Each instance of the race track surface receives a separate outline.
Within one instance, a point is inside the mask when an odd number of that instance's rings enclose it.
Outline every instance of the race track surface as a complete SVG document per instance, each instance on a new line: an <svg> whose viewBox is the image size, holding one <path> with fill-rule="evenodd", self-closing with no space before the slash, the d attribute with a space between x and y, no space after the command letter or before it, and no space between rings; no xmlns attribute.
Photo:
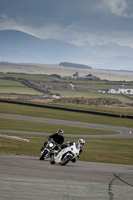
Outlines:
<svg viewBox="0 0 133 200"><path fill-rule="evenodd" d="M41 161L35 157L28 157L12 155L0 155L0 200L6 199L7 200L16 200L20 199L27 200L64 200L98 200L132 200L133 196L133 166L127 165L106 164L100 163L83 162L79 161L75 163L69 163L65 166L55 165L50 164L49 160Z"/></svg>
<svg viewBox="0 0 133 200"><path fill-rule="evenodd" d="M18 115L4 114L0 114L0 117L7 118L15 119L26 120L41 122L51 123L58 124L62 124L66 125L77 126L89 128L92 128L106 130L114 131L118 132L118 134L112 135L82 135L82 137L87 138L121 138L129 138L133 137L133 128L127 128L123 127L111 126L95 124L79 122L75 122L63 120L50 119L44 118L35 117L25 116ZM18 131L12 130L14 131L6 130L0 130L0 132L21 133L19 134L25 133L30 134L47 135L49 134L47 133L40 133L30 132L22 131ZM76 137L80 137L80 135L65 134L66 138L67 136ZM132 134L130 136L130 130Z"/></svg>

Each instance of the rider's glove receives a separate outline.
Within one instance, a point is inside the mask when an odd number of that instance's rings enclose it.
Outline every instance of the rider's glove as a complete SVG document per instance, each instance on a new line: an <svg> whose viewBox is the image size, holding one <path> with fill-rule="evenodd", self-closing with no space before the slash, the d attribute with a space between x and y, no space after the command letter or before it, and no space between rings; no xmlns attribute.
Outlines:
<svg viewBox="0 0 133 200"><path fill-rule="evenodd" d="M51 140L51 138L49 136L47 137L50 142Z"/></svg>

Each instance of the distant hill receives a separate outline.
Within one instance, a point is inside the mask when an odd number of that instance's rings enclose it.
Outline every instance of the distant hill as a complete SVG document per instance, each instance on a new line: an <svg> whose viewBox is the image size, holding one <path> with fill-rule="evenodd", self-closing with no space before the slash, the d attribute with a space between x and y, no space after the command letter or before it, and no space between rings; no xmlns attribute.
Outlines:
<svg viewBox="0 0 133 200"><path fill-rule="evenodd" d="M10 62L15 63L31 63L50 64L56 65L62 61L72 63L71 67L79 68L74 63L81 63L91 65L92 68L98 69L123 70L127 69L132 71L133 61L133 49L125 46L121 46L114 43L110 43L98 45L91 45L87 43L81 46L68 43L60 40L48 39L40 39L29 34L20 31L12 30L0 30L0 61ZM89 66L85 67L85 65L82 65L82 68L86 69L90 69ZM79 70L81 66L80 65Z"/></svg>
<svg viewBox="0 0 133 200"><path fill-rule="evenodd" d="M92 69L92 67L86 65L73 63L67 62L62 62L58 64L61 66L70 67L77 68L88 69Z"/></svg>
<svg viewBox="0 0 133 200"><path fill-rule="evenodd" d="M44 64L36 63L17 63L6 62L2 61L4 62L0 62L0 73L13 73L32 74L39 74L44 75L57 74L61 76L70 76L70 77L76 72L78 72L81 78L88 75L86 74L91 75L98 77L103 80L120 81L133 81L133 71L129 71L127 70L123 72L121 71L111 70L113 71L108 70L104 70L100 69L101 70L95 69L88 69L88 68L83 70L82 68L76 68L64 67L57 65Z"/></svg>
<svg viewBox="0 0 133 200"><path fill-rule="evenodd" d="M26 33L19 31L10 30L6 30L4 31L0 31L0 61L4 61L16 63L37 63L56 64L60 62L62 60L67 60L71 62L73 62L73 58L75 61L75 57L80 54L81 55L86 53L82 52L80 48L78 48L73 45L57 40L47 39L45 40L39 39Z"/></svg>

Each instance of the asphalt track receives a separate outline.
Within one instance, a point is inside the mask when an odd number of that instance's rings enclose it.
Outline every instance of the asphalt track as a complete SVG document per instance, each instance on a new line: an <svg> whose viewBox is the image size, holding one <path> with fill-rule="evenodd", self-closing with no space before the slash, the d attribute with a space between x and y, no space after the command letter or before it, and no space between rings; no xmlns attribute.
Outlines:
<svg viewBox="0 0 133 200"><path fill-rule="evenodd" d="M65 166L55 165L50 165L49 159L45 161L41 161L35 157L29 157L13 155L0 155L0 200L37 200L82 200L98 200L133 200L133 165L104 164L102 163L82 162L78 161L75 163L69 163ZM85 127L101 129L118 131L118 134L114 135L100 137L117 137L124 138L133 137L129 133L131 130L133 134L133 129L129 129L121 127L104 126L100 125L66 121L41 118L28 117L24 116L10 115L1 114L0 117L37 121L70 125L75 126L81 126ZM29 134L34 134L31 132L26 132ZM46 133L39 133L44 135L48 133ZM95 136L98 138L99 136Z"/></svg>
<svg viewBox="0 0 133 200"><path fill-rule="evenodd" d="M18 115L4 114L0 114L0 117L5 118L17 119L22 120L26 120L40 122L52 123L57 124L61 124L73 126L77 126L89 128L92 128L106 130L114 131L118 132L118 134L112 135L82 135L82 136L82 137L87 138L121 138L129 138L133 137L133 128L127 128L123 127L111 126L95 124L79 122L69 121L64 120L60 120L44 118L34 117ZM22 134L22 133L29 134L47 135L49 134L47 133L31 132L10 130L0 130L0 132L6 132ZM74 137L80 137L81 135L75 135L69 134L65 134L66 138L67 136ZM130 136L130 130L132 134Z"/></svg>
<svg viewBox="0 0 133 200"><path fill-rule="evenodd" d="M75 163L69 163L65 166L55 165L50 165L49 160L41 161L35 157L29 157L9 155L0 155L0 200L19 200L58 200L98 200L133 200L133 166L127 165L105 164L100 163L82 162L78 161Z"/></svg>

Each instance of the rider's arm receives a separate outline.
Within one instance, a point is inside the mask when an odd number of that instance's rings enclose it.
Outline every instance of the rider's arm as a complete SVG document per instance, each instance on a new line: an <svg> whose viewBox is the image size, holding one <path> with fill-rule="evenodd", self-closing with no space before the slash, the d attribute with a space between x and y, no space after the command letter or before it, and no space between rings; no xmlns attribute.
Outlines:
<svg viewBox="0 0 133 200"><path fill-rule="evenodd" d="M53 139L53 135L55 134L53 134L47 137L49 141L52 137Z"/></svg>
<svg viewBox="0 0 133 200"><path fill-rule="evenodd" d="M64 142L64 136L60 142L60 144L61 146Z"/></svg>
<svg viewBox="0 0 133 200"><path fill-rule="evenodd" d="M49 139L47 140L51 140L50 136L46 137Z"/></svg>

